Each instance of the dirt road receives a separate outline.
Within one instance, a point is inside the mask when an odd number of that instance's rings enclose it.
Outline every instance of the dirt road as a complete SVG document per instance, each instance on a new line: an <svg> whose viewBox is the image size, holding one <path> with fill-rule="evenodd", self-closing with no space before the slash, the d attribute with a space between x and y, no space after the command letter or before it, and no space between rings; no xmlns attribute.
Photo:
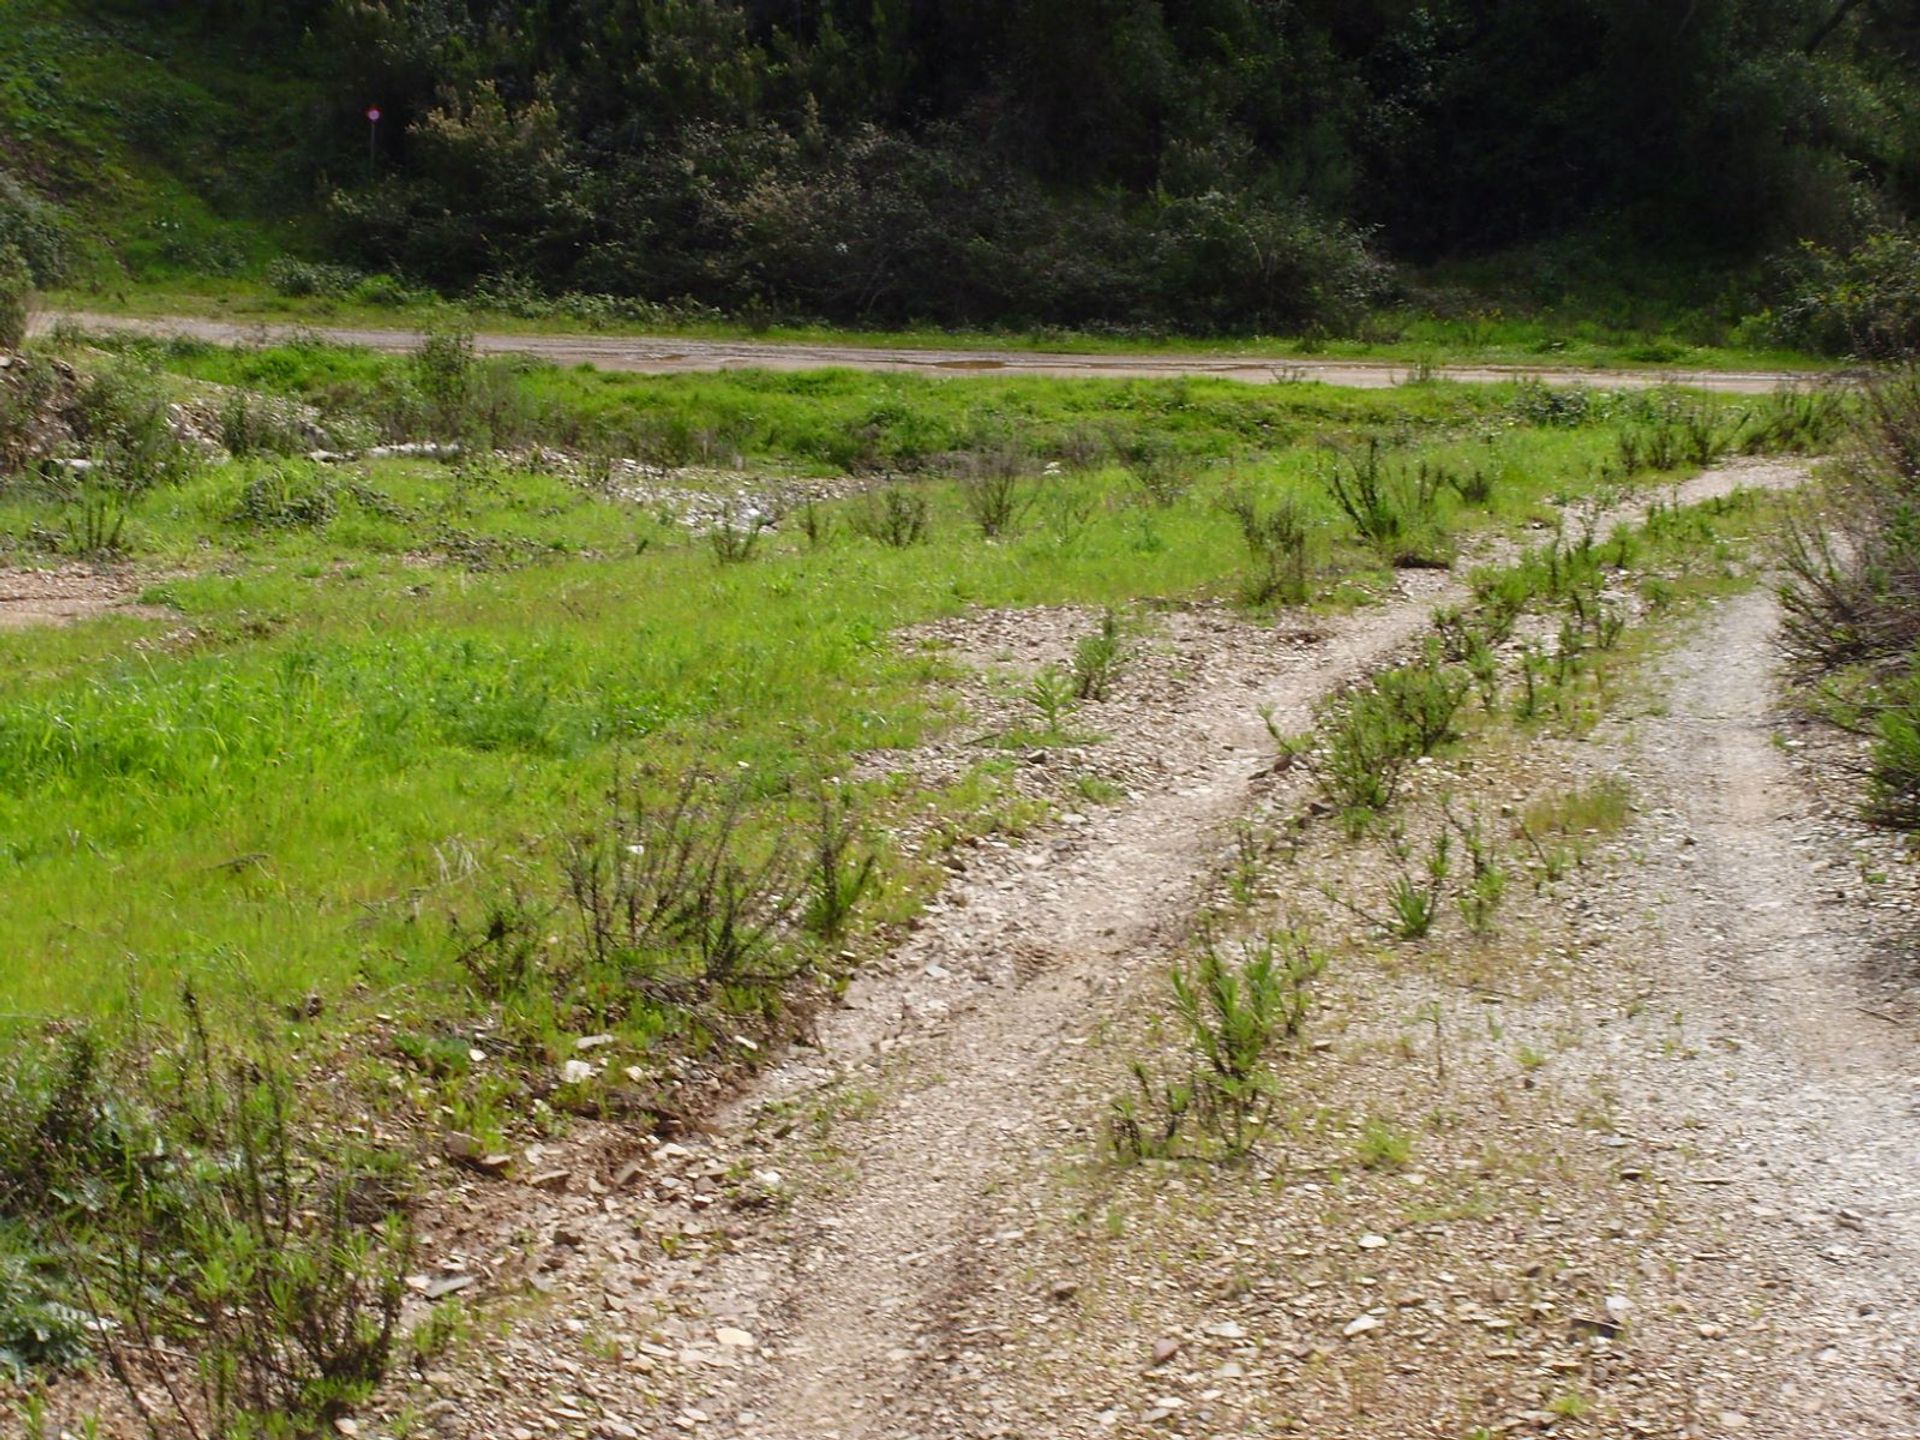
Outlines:
<svg viewBox="0 0 1920 1440"><path fill-rule="evenodd" d="M1782 371L1593 370L1553 366L1441 365L1418 371L1410 363L1312 358L1248 358L1161 353L1100 355L1018 350L938 349L835 344L480 333L474 339L481 352L529 354L565 366L587 364L603 370L647 374L711 372L745 369L797 371L837 368L943 376L992 375L1122 379L1206 377L1256 384L1310 382L1369 389L1394 387L1422 374L1466 383L1496 383L1531 378L1554 384L1585 384L1607 388L1644 388L1671 381L1720 393L1761 394L1810 381L1808 375ZM390 353L414 349L423 337L414 330L272 324L249 325L194 318L140 318L52 310L34 318L37 333L63 323L91 331L191 338L219 344L274 343L302 334Z"/></svg>
<svg viewBox="0 0 1920 1440"><path fill-rule="evenodd" d="M1774 734L1769 597L1725 601L1661 670L1648 703L1602 732L1464 760L1443 783L1567 796L1598 775L1631 783L1639 815L1571 879L1509 902L1496 938L1374 952L1367 939L1329 977L1289 1084L1299 1096L1280 1162L1245 1168L1112 1167L1101 1160L1104 1104L1158 1031L1160 975L1202 908L1218 903L1248 816L1289 814L1310 797L1302 774L1274 774L1259 708L1297 730L1317 698L1388 660L1460 592L1452 577L1414 574L1384 604L1302 628L1257 627L1208 609L1166 611L1112 703L1088 712L1101 743L1026 756L1024 769L1087 767L1113 792L1029 840L985 842L963 856L918 930L703 1134L641 1148L627 1179L566 1194L484 1187L426 1243L442 1263L543 1290L552 1302L426 1370L406 1408L412 1433L454 1437L705 1435L775 1440L909 1440L1238 1434L1401 1437L1542 1433L1910 1440L1920 1429L1920 1069L1907 1025L1862 969L1889 933L1883 898L1848 879L1847 827L1823 818ZM931 773L971 762L1017 678L1068 653L1089 615L1036 610L969 615L915 636L969 669L969 728L911 761ZM1269 881L1280 907L1336 886L1361 899L1375 862L1332 834ZM1701 476L1683 500L1792 479L1784 466Z"/></svg>

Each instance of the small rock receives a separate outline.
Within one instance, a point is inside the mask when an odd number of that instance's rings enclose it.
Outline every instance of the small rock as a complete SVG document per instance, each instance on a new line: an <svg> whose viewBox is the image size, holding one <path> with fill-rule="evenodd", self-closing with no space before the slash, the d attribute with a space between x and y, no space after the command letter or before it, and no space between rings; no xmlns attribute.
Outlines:
<svg viewBox="0 0 1920 1440"><path fill-rule="evenodd" d="M1207 1328L1206 1333L1217 1338L1231 1340L1245 1339L1247 1331L1236 1322L1227 1321Z"/></svg>
<svg viewBox="0 0 1920 1440"><path fill-rule="evenodd" d="M755 1338L751 1333L735 1327L721 1326L714 1331L715 1340L722 1346L727 1348L746 1349L754 1348L756 1343Z"/></svg>
<svg viewBox="0 0 1920 1440"><path fill-rule="evenodd" d="M1049 1293L1052 1300L1056 1302L1064 1302L1073 1298L1079 1293L1080 1286L1077 1282L1069 1281L1060 1281L1052 1286Z"/></svg>
<svg viewBox="0 0 1920 1440"><path fill-rule="evenodd" d="M592 1079L597 1072L592 1064L576 1059L572 1059L565 1062L562 1068L562 1082L569 1085L581 1084Z"/></svg>
<svg viewBox="0 0 1920 1440"><path fill-rule="evenodd" d="M1384 1236L1374 1233L1362 1234L1358 1241L1360 1248L1368 1250L1380 1249L1388 1245L1389 1241Z"/></svg>
<svg viewBox="0 0 1920 1440"><path fill-rule="evenodd" d="M1381 1322L1377 1317L1367 1314L1358 1317L1346 1325L1342 1332L1343 1336L1350 1339L1379 1328Z"/></svg>
<svg viewBox="0 0 1920 1440"><path fill-rule="evenodd" d="M333 1423L333 1427L339 1435L347 1437L355 1437L360 1433L358 1423L350 1417L337 1417Z"/></svg>
<svg viewBox="0 0 1920 1440"><path fill-rule="evenodd" d="M1161 1338L1155 1342L1152 1352L1152 1364L1157 1367L1164 1365L1170 1361L1179 1353L1181 1346L1180 1341L1170 1338Z"/></svg>
<svg viewBox="0 0 1920 1440"><path fill-rule="evenodd" d="M535 1189L554 1192L564 1192L569 1188L572 1177L571 1171L564 1169L557 1169L534 1175L528 1182Z"/></svg>
<svg viewBox="0 0 1920 1440"><path fill-rule="evenodd" d="M584 1053L610 1045L614 1042L615 1036L604 1033L581 1037L575 1041L575 1048L577 1052Z"/></svg>

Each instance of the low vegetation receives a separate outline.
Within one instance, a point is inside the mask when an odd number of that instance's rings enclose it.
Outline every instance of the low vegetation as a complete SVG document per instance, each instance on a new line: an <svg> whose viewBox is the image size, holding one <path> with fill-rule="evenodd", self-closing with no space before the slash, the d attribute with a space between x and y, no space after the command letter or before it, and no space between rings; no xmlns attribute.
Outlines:
<svg viewBox="0 0 1920 1440"><path fill-rule="evenodd" d="M1377 447L1380 464L1485 480L1432 488L1434 536L1526 525L1548 500L1619 483L1618 431L1659 399L1598 397L1540 424L1537 391L1420 386L1381 395L1196 383L927 382L849 375L630 379L477 358L456 335L399 360L323 348L29 351L0 373L0 548L16 563L107 562L143 577L143 601L167 615L0 634L0 829L9 945L47 961L0 976L11 1062L0 1144L22 1177L57 1173L31 1157L71 1146L72 1182L19 1191L8 1206L0 1353L24 1371L97 1361L210 1435L266 1412L322 1420L350 1404L388 1359L417 1158L483 1159L585 1117L675 1114L674 1074L724 1074L800 1019L915 911L946 843L1031 821L998 756L933 789L888 761L942 728L939 656L894 647L891 632L976 605L1085 604L1101 616L1029 696L1049 735L1128 684L1135 600L1222 599L1251 607L1360 605L1389 582L1391 561L1327 493L1328 444ZM1278 938L1271 957L1197 959L1178 990L1198 1069L1140 1097L1138 1148L1247 1153L1268 1125L1260 1068L1303 1023L1308 967ZM1473 657L1444 636L1422 665L1375 688L1392 699L1382 774L1447 743L1480 685ZM1552 600L1582 638L1606 631L1578 546L1535 556L1523 582L1486 582L1487 614ZM979 484L1004 477L1016 502L983 525ZM209 1310L184 1369L176 1334L196 1310ZM1159 436L1152 487L1126 447ZM1726 406L1730 428L1771 411Z"/></svg>
<svg viewBox="0 0 1920 1440"><path fill-rule="evenodd" d="M1850 430L1850 442L1829 470L1819 502L1797 513L1785 533L1784 642L1807 685L1808 700L1825 718L1870 741L1870 811L1881 820L1908 828L1920 823L1920 670L1915 669L1920 637L1920 534L1915 527L1916 506L1920 506L1920 374L1910 367L1884 374L1870 387Z"/></svg>

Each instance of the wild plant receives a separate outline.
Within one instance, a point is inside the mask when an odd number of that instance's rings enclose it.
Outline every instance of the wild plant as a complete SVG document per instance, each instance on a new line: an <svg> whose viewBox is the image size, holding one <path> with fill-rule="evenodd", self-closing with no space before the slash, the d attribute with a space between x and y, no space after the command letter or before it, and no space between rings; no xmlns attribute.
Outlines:
<svg viewBox="0 0 1920 1440"><path fill-rule="evenodd" d="M428 408L428 422L440 438L464 440L473 428L471 408L475 395L478 368L472 331L445 328L426 335L410 357L411 379Z"/></svg>
<svg viewBox="0 0 1920 1440"><path fill-rule="evenodd" d="M1157 436L1142 436L1113 444L1113 451L1130 481L1144 499L1155 508L1170 509L1186 496L1193 484L1192 464L1172 443Z"/></svg>
<svg viewBox="0 0 1920 1440"><path fill-rule="evenodd" d="M1103 701L1107 699L1126 662L1126 647L1118 613L1109 607L1103 614L1097 630L1077 643L1071 669L1074 697L1079 700Z"/></svg>
<svg viewBox="0 0 1920 1440"><path fill-rule="evenodd" d="M1353 526L1357 535L1391 563L1406 563L1420 558L1438 531L1437 497L1444 476L1437 468L1424 463L1412 469L1388 463L1381 442L1375 437L1361 450L1334 448L1330 463L1320 472L1328 493Z"/></svg>
<svg viewBox="0 0 1920 1440"><path fill-rule="evenodd" d="M1048 665L1037 671L1026 691L1026 698L1040 714L1047 735L1056 736L1061 733L1063 721L1075 706L1076 688L1073 676L1058 665Z"/></svg>
<svg viewBox="0 0 1920 1440"><path fill-rule="evenodd" d="M0 244L0 350L18 351L24 344L27 334L34 277L25 255L13 244Z"/></svg>
<svg viewBox="0 0 1920 1440"><path fill-rule="evenodd" d="M963 455L959 469L959 488L968 513L984 539L992 540L1012 534L1037 499L1030 476L1031 464L1028 455L1010 443L1003 441Z"/></svg>
<svg viewBox="0 0 1920 1440"><path fill-rule="evenodd" d="M1443 664L1435 653L1417 663L1382 672L1371 685L1334 698L1318 709L1320 743L1313 756L1317 776L1329 799L1356 823L1392 804L1405 771L1412 762L1455 738L1454 721L1471 682L1459 668Z"/></svg>
<svg viewBox="0 0 1920 1440"><path fill-rule="evenodd" d="M1327 958L1296 931L1275 931L1242 943L1239 956L1229 961L1210 939L1191 960L1171 971L1169 979L1183 1052L1170 1075L1158 1075L1142 1061L1133 1064L1134 1091L1115 1099L1109 1115L1109 1137L1118 1158L1131 1162L1174 1155L1189 1123L1199 1127L1223 1160L1236 1161L1250 1155L1272 1123L1279 1094L1274 1059L1302 1031L1309 1011L1311 985L1324 970Z"/></svg>
<svg viewBox="0 0 1920 1440"><path fill-rule="evenodd" d="M808 876L808 898L803 918L806 928L829 945L838 944L862 902L878 882L878 854L868 844L855 813L855 800L847 791L823 788L817 799Z"/></svg>
<svg viewBox="0 0 1920 1440"><path fill-rule="evenodd" d="M1225 504L1238 523L1250 565L1241 589L1244 602L1257 606L1277 602L1290 605L1303 604L1310 597L1309 524L1305 509L1291 493L1280 495L1270 507L1262 508L1253 495L1243 490L1229 497Z"/></svg>
<svg viewBox="0 0 1920 1440"><path fill-rule="evenodd" d="M728 498L722 500L707 530L707 537L716 559L721 565L742 564L752 559L761 536L774 524L774 517L751 503Z"/></svg>
<svg viewBox="0 0 1920 1440"><path fill-rule="evenodd" d="M784 847L775 841L754 845L744 833L745 799L739 787L723 787L705 774L689 773L667 801L657 800L650 777L617 778L609 791L604 825L571 841L563 869L584 955L602 971L620 975L632 989L657 1000L682 1004L705 999L724 987L770 988L791 977L798 965L776 943L801 902Z"/></svg>
<svg viewBox="0 0 1920 1440"><path fill-rule="evenodd" d="M930 507L925 496L900 481L890 481L880 489L868 495L863 507L852 515L851 524L858 533L892 548L903 549L922 543L929 537Z"/></svg>

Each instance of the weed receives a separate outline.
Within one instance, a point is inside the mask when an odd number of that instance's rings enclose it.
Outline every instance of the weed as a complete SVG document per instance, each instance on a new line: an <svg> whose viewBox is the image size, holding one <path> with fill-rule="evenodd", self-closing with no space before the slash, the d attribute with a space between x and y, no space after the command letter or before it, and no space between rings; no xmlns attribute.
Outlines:
<svg viewBox="0 0 1920 1440"><path fill-rule="evenodd" d="M761 535L774 524L774 517L753 504L729 498L721 502L718 512L707 529L708 540L717 561L722 564L743 564L752 558Z"/></svg>
<svg viewBox="0 0 1920 1440"><path fill-rule="evenodd" d="M1353 816L1382 811L1392 804L1407 765L1455 738L1454 720L1471 682L1466 674L1430 655L1424 661L1382 672L1371 686L1334 699L1319 708L1321 743L1314 756L1318 778L1331 801Z"/></svg>
<svg viewBox="0 0 1920 1440"><path fill-rule="evenodd" d="M17 351L24 345L28 329L29 307L35 278L24 254L14 245L0 243L0 350Z"/></svg>
<svg viewBox="0 0 1920 1440"><path fill-rule="evenodd" d="M965 455L959 468L959 488L968 512L984 539L991 540L1012 534L1035 500L1029 476L1030 464L1028 457L1014 445L1003 441Z"/></svg>
<svg viewBox="0 0 1920 1440"><path fill-rule="evenodd" d="M891 481L878 490L869 494L863 507L853 513L850 522L857 533L894 549L904 549L926 542L929 533L930 507L925 496L902 482Z"/></svg>
<svg viewBox="0 0 1920 1440"><path fill-rule="evenodd" d="M1110 608L1103 613L1098 630L1077 642L1071 670L1073 694L1077 700L1105 701L1126 662L1126 648L1118 615Z"/></svg>
<svg viewBox="0 0 1920 1440"><path fill-rule="evenodd" d="M1394 1171L1402 1169L1411 1161L1413 1150L1413 1138L1384 1119L1370 1116L1364 1123L1355 1148L1356 1162L1366 1170Z"/></svg>
<svg viewBox="0 0 1920 1440"><path fill-rule="evenodd" d="M823 789L816 804L807 906L803 918L807 928L831 946L842 940L850 920L877 880L878 855L867 844L855 819L853 797L844 790Z"/></svg>
<svg viewBox="0 0 1920 1440"><path fill-rule="evenodd" d="M631 782L617 780L609 792L605 827L573 840L565 864L567 888L586 955L598 969L616 975L634 992L683 1003L707 998L726 986L762 990L789 977L793 969L778 958L776 940L800 901L791 882L785 851L776 843L751 846L741 827L745 812L743 793L697 773L686 776L668 801L656 800L650 776Z"/></svg>
<svg viewBox="0 0 1920 1440"><path fill-rule="evenodd" d="M235 459L258 455L291 456L309 448L299 419L285 403L272 401L245 390L235 389L222 400L218 417L220 443Z"/></svg>
<svg viewBox="0 0 1920 1440"><path fill-rule="evenodd" d="M1351 522L1357 534L1391 564L1423 563L1431 557L1438 532L1437 498L1444 472L1424 463L1412 469L1387 462L1379 439L1372 439L1362 450L1335 448L1330 462L1322 471L1322 478L1329 495Z"/></svg>
<svg viewBox="0 0 1920 1440"><path fill-rule="evenodd" d="M1048 737L1059 736L1063 720L1075 705L1076 687L1073 676L1058 665L1046 665L1036 673L1026 691L1026 698L1040 714Z"/></svg>
<svg viewBox="0 0 1920 1440"><path fill-rule="evenodd" d="M1243 944L1238 961L1227 961L1209 941L1192 961L1170 972L1174 1011L1180 1022L1185 1055L1174 1077L1157 1079L1143 1061L1132 1066L1137 1092L1115 1099L1109 1117L1110 1138L1117 1156L1131 1162L1172 1155L1189 1122L1196 1124L1219 1146L1223 1157L1234 1161L1249 1154L1271 1123L1276 1097L1274 1053L1301 1033L1309 1008L1311 984L1325 968L1326 957L1296 932L1273 932Z"/></svg>
<svg viewBox="0 0 1920 1440"><path fill-rule="evenodd" d="M1270 508L1262 509L1254 496L1243 491L1228 498L1227 507L1238 523L1250 565L1241 592L1246 604L1258 606L1277 602L1290 605L1304 604L1310 595L1309 532L1305 509L1292 494L1282 494Z"/></svg>
<svg viewBox="0 0 1920 1440"><path fill-rule="evenodd" d="M473 429L472 403L476 395L478 369L472 331L440 329L428 334L410 357L411 378L427 406L427 422L441 439L464 440Z"/></svg>
<svg viewBox="0 0 1920 1440"><path fill-rule="evenodd" d="M255 529L291 528L324 529L334 518L338 508L336 488L319 467L301 462L282 462L253 470L247 477L230 518L233 523Z"/></svg>
<svg viewBox="0 0 1920 1440"><path fill-rule="evenodd" d="M1192 487L1193 473L1190 463L1171 442L1159 437L1147 435L1125 440L1115 439L1110 447L1128 478L1145 500L1156 508L1169 509L1183 499Z"/></svg>

